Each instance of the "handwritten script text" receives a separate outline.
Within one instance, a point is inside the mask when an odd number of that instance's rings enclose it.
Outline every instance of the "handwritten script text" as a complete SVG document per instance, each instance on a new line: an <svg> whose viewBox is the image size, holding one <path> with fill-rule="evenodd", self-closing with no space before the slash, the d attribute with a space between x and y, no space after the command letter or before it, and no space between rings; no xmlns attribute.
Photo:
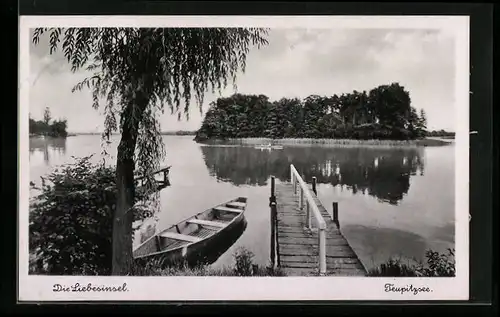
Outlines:
<svg viewBox="0 0 500 317"><path fill-rule="evenodd" d="M412 293L413 295L417 295L420 293L424 292L424 293L428 292L432 292L432 290L428 287L415 287L411 284L403 287L395 286L396 285L390 283L386 283L384 287L385 287L385 292L392 292L404 294L405 293Z"/></svg>
<svg viewBox="0 0 500 317"><path fill-rule="evenodd" d="M53 284L53 292L128 292L129 290L126 283L123 283L123 285L117 286L93 285L91 282L85 285L81 285L77 283L73 285L69 285Z"/></svg>

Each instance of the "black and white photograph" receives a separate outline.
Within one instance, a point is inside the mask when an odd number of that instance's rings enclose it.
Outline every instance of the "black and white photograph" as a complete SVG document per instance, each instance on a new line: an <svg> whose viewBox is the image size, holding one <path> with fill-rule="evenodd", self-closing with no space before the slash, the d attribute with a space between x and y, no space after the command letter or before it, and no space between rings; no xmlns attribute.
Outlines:
<svg viewBox="0 0 500 317"><path fill-rule="evenodd" d="M21 298L34 300L173 299L468 299L468 61L468 19L463 17L258 17L99 17L22 17L21 22L20 145L19 283ZM162 292L164 285L175 292Z"/></svg>

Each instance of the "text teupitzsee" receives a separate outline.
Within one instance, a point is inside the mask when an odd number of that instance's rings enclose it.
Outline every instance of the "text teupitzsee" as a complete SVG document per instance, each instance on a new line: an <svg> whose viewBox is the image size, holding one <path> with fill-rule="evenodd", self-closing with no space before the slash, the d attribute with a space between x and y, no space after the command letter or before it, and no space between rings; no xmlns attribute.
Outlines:
<svg viewBox="0 0 500 317"><path fill-rule="evenodd" d="M412 293L413 295L417 295L420 293L425 293L432 292L432 290L428 287L415 287L411 284L404 287L394 286L396 285L389 283L384 284L385 292L393 292L402 294L407 293Z"/></svg>
<svg viewBox="0 0 500 317"><path fill-rule="evenodd" d="M86 285L81 285L77 283L73 285L69 285L54 284L52 291L55 292L128 292L129 290L126 283L123 283L123 285L117 286L93 285L91 282Z"/></svg>

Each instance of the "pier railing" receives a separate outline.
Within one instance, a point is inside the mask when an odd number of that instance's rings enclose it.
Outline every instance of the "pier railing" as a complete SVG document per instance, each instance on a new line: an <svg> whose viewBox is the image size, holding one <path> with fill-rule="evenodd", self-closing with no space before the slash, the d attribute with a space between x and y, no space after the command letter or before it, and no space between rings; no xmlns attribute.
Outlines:
<svg viewBox="0 0 500 317"><path fill-rule="evenodd" d="M157 181L163 185L167 185L169 181L169 173L171 166L167 166L159 169L150 173L150 176L163 173L163 181ZM146 178L146 176L144 175L137 175L134 177L134 181L137 187L138 183L139 184L140 181L141 185L144 185L144 181Z"/></svg>
<svg viewBox="0 0 500 317"><path fill-rule="evenodd" d="M319 271L320 275L326 275L326 223L314 199L308 186L297 171L293 164L290 165L291 181L294 194L299 196L299 206L301 210L306 209L306 222L308 230L312 230L311 219L313 215L317 225L319 240L318 238L319 250Z"/></svg>

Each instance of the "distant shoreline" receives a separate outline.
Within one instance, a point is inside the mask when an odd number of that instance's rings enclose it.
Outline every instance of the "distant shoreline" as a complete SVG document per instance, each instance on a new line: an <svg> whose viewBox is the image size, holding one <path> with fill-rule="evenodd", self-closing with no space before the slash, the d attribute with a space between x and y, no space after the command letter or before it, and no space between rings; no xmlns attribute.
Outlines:
<svg viewBox="0 0 500 317"><path fill-rule="evenodd" d="M196 131L164 131L166 132L161 132L160 135L175 135L179 136L186 135L193 135L193 137L196 133ZM72 132L68 133L68 136L89 135L102 135L102 132ZM113 133L110 135L122 135L119 133Z"/></svg>
<svg viewBox="0 0 500 317"><path fill-rule="evenodd" d="M322 139L300 138L285 138L281 139L261 138L231 138L229 139L210 139L203 141L198 141L197 143L209 145L231 144L234 145L261 145L272 144L302 146L320 145L343 146L361 146L392 147L405 147L440 146L444 146L452 144L454 142L428 138L415 140L386 140L370 139L366 140L356 139Z"/></svg>
<svg viewBox="0 0 500 317"><path fill-rule="evenodd" d="M75 135L74 134L60 135L40 134L36 133L30 133L29 136L29 138L37 138L41 137L54 138L65 138L71 136Z"/></svg>
<svg viewBox="0 0 500 317"><path fill-rule="evenodd" d="M306 146L318 145L331 146L364 146L387 147L413 147L444 146L453 144L454 136L435 137L433 136L422 139L412 140L403 140L355 139L324 139L302 138L285 138L281 139L261 138L238 138L218 139L214 138L201 141L195 141L200 144L213 145L257 145L276 144L283 145ZM162 132L161 135L176 136L191 136L196 134L193 132L180 131L182 132ZM101 135L101 133L93 132L85 133L68 133L67 137L83 135ZM45 137L41 135L30 134L29 138L36 137ZM116 136L121 134L112 134Z"/></svg>

